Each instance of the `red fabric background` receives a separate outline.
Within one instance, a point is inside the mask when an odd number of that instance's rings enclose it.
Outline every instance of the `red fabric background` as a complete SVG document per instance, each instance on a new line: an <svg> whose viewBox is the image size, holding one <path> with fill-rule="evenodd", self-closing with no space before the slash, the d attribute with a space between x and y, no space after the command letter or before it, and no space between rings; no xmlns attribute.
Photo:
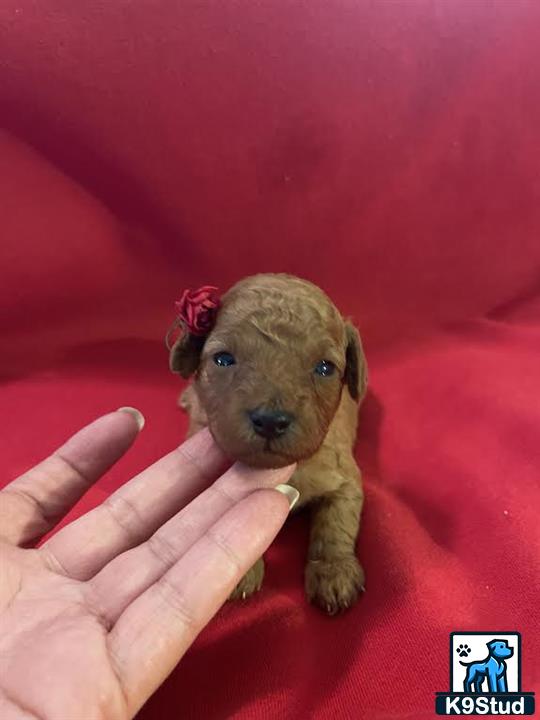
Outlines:
<svg viewBox="0 0 540 720"><path fill-rule="evenodd" d="M1 473L6 481L42 457L71 432L100 413L128 403L142 409L148 423L135 449L89 493L76 512L90 506L182 438L186 421L174 407L179 382L169 374L162 339L181 288L207 283L223 286L254 271L286 270L317 281L362 328L371 369L371 390L362 413L358 457L365 472L366 502L359 552L367 571L368 590L362 602L344 617L328 619L306 604L301 587L308 524L302 516L289 523L269 553L266 585L256 601L225 608L141 714L141 718L432 718L434 692L448 689L448 632L455 629L520 630L523 635L523 689L540 689L538 482L540 457L540 5L534 0L404 0L400 2L205 1L197 3L4 0L0 9L0 215Z"/></svg>

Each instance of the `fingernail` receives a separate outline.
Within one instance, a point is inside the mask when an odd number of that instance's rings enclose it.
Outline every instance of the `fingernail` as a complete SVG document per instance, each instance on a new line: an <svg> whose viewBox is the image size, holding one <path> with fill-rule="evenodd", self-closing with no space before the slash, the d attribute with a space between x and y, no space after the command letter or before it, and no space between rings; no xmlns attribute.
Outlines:
<svg viewBox="0 0 540 720"><path fill-rule="evenodd" d="M143 415L140 411L133 407L126 406L118 408L117 412L124 412L130 414L135 420L137 424L140 433L143 428L145 424L145 419Z"/></svg>
<svg viewBox="0 0 540 720"><path fill-rule="evenodd" d="M296 504L300 498L300 494L298 490L292 486L287 484L279 484L274 488L279 492L286 496L289 503L289 509L291 510Z"/></svg>

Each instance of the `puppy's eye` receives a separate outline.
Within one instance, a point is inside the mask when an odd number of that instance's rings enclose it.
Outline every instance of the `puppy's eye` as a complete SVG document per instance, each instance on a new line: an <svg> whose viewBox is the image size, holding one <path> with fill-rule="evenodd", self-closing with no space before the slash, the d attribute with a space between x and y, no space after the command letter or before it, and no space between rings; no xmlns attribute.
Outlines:
<svg viewBox="0 0 540 720"><path fill-rule="evenodd" d="M217 352L213 357L215 364L221 367L227 367L235 364L236 360L232 354L228 352Z"/></svg>
<svg viewBox="0 0 540 720"><path fill-rule="evenodd" d="M331 376L334 372L336 368L334 364L330 361L326 360L322 360L314 367L314 372L319 375L324 377Z"/></svg>

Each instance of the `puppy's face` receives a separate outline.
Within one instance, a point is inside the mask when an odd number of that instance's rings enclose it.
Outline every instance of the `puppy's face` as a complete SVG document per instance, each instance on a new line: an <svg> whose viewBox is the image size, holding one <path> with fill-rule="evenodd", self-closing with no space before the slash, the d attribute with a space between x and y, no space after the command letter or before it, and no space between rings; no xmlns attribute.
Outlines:
<svg viewBox="0 0 540 720"><path fill-rule="evenodd" d="M351 335L338 311L322 291L309 283L285 276L263 275L242 281L225 296L215 326L200 348L195 380L198 395L207 415L211 432L219 445L230 457L256 467L279 467L310 457L321 446L339 404L344 383L354 392L354 368L350 366L356 364L356 387L358 387L358 352L353 359L351 351Z"/></svg>

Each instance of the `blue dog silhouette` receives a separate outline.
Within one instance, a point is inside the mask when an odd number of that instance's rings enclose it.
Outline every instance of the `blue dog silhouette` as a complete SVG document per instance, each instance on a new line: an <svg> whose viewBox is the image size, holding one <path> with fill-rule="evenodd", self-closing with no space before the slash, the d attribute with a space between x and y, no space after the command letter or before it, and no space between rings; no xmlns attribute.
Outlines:
<svg viewBox="0 0 540 720"><path fill-rule="evenodd" d="M464 680L464 691L470 693L481 693L484 680L487 678L488 682L488 692L508 692L506 675L507 671L505 660L513 656L513 648L509 647L507 640L495 639L486 644L490 653L485 660L466 663L460 660L460 664L467 667L466 676Z"/></svg>

